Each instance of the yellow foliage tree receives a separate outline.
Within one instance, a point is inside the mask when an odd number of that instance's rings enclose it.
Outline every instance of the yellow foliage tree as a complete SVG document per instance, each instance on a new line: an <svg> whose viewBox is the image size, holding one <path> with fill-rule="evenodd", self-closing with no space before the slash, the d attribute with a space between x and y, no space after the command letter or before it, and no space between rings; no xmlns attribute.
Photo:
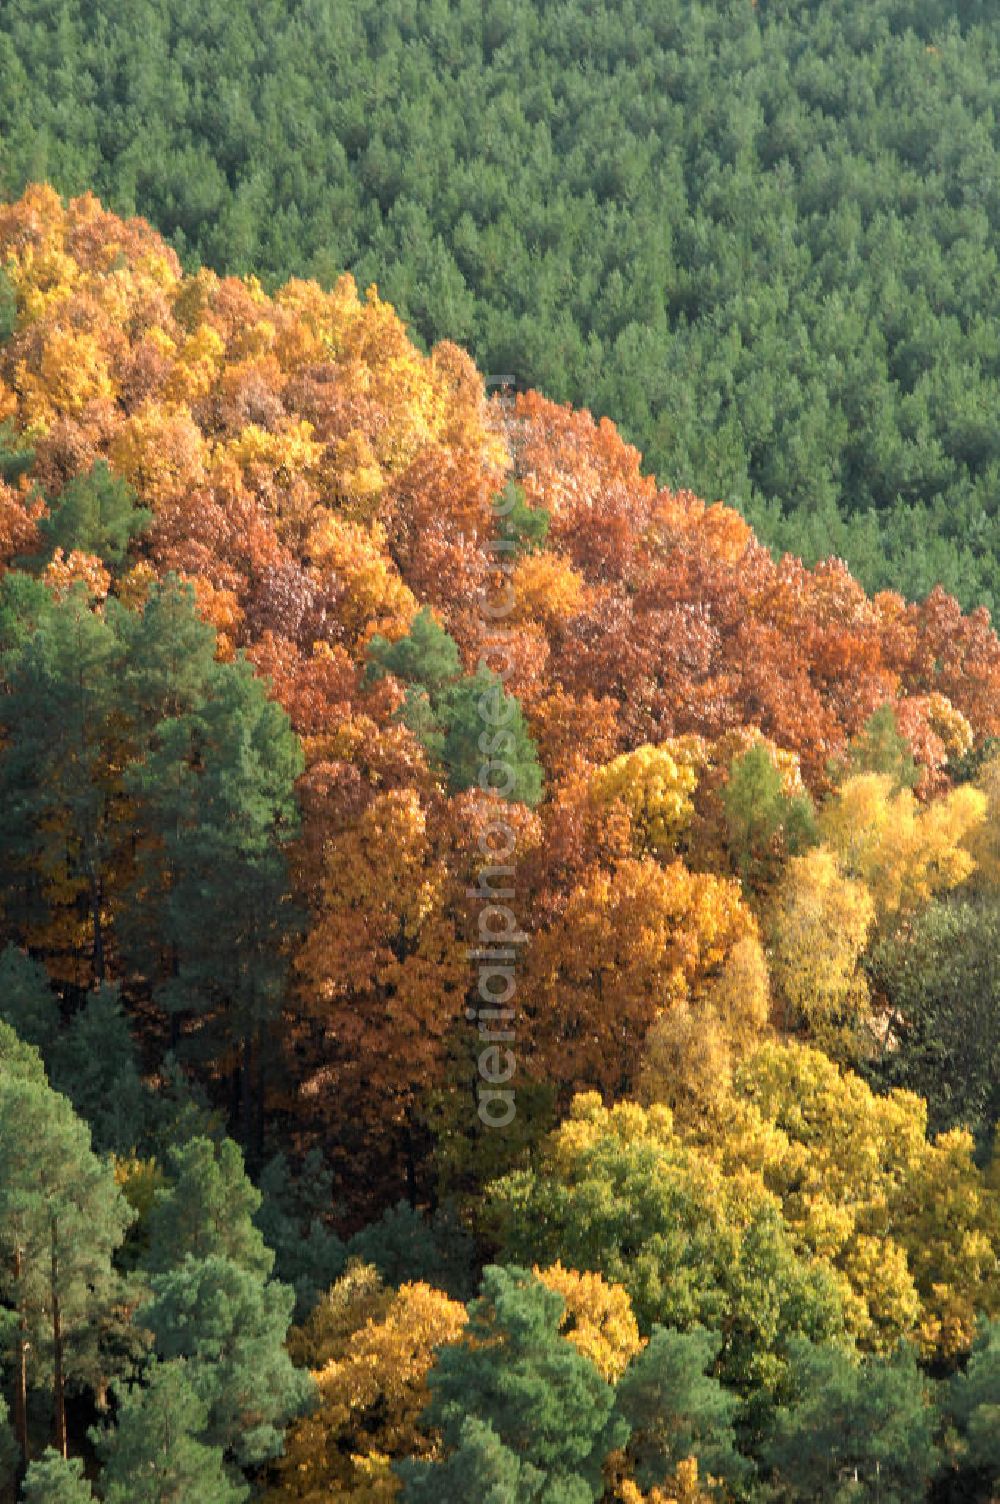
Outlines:
<svg viewBox="0 0 1000 1504"><path fill-rule="evenodd" d="M350 828L335 831L323 844L323 868L311 928L297 960L305 1001L325 1028L326 1038L315 1079L308 1087L333 1129L330 1137L344 1141L347 1126L360 1118L381 1124L377 1152L388 1157L404 1156L408 1175L413 1176L414 1134L426 1095L441 1084L447 1062L449 1036L463 1009L469 981L469 959L456 931L447 866L436 835L414 789L380 793Z"/></svg>
<svg viewBox="0 0 1000 1504"><path fill-rule="evenodd" d="M625 1479L619 1482L612 1497L614 1504L714 1504L718 1497L718 1493L707 1491L700 1481L697 1459L691 1457L680 1462L672 1474L662 1485L654 1487L649 1492L643 1492L633 1480Z"/></svg>
<svg viewBox="0 0 1000 1504"><path fill-rule="evenodd" d="M229 447L232 456L244 471L263 469L272 472L277 480L287 485L295 476L317 472L323 457L323 446L315 441L313 426L307 421L283 420L279 431L271 431L256 423L246 424Z"/></svg>
<svg viewBox="0 0 1000 1504"><path fill-rule="evenodd" d="M512 579L516 619L539 621L545 624L554 625L572 616L581 609L587 597L587 585L582 575L562 556L547 552L528 554L519 560Z"/></svg>
<svg viewBox="0 0 1000 1504"><path fill-rule="evenodd" d="M784 1216L803 1249L832 1264L845 1279L848 1319L859 1340L868 1347L889 1352L901 1337L915 1337L927 1353L955 1354L971 1342L977 1316L1000 1311L1000 1199L974 1163L972 1136L959 1130L928 1140L926 1103L911 1093L898 1090L879 1097L857 1075L839 1067L819 1050L795 1042L766 1042L734 1072L733 1095L722 1111L703 1119L692 1132L720 1161L727 1172L754 1171L780 1200Z"/></svg>
<svg viewBox="0 0 1000 1504"><path fill-rule="evenodd" d="M170 409L149 403L125 422L115 436L110 449L110 461L115 471L129 481L155 511L181 493L189 492L203 483L206 445L194 420L185 409Z"/></svg>
<svg viewBox="0 0 1000 1504"><path fill-rule="evenodd" d="M724 1100L730 1088L733 1061L757 1043L767 1026L769 1010L769 988L767 964L760 942L753 934L736 941L719 974L710 984L703 998L695 1003L682 1002L655 1021L646 1037L638 1090L642 1102L667 1104L680 1122L692 1121Z"/></svg>
<svg viewBox="0 0 1000 1504"><path fill-rule="evenodd" d="M379 632L394 638L404 634L417 612L417 601L392 564L387 551L384 529L376 522L369 528L333 514L327 514L310 532L306 544L307 554L324 575L332 575L344 591L338 606L338 615L353 640L362 648L370 636Z"/></svg>
<svg viewBox="0 0 1000 1504"><path fill-rule="evenodd" d="M302 1504L382 1504L397 1497L399 1485L390 1465L394 1459L434 1456L434 1438L423 1429L419 1419L430 1398L426 1380L438 1346L459 1341L467 1320L465 1307L424 1283L403 1284L395 1295L383 1290L372 1270L352 1270L334 1288L307 1341L310 1351L324 1360L313 1372L319 1395L315 1411L291 1427L277 1472L278 1486L267 1496L275 1504L298 1501Z"/></svg>
<svg viewBox="0 0 1000 1504"><path fill-rule="evenodd" d="M647 744L621 756L596 771L591 781L591 792L599 802L623 806L630 818L636 855L666 856L673 853L693 814L692 795L697 785L699 769L706 760L705 748L698 737L685 737L654 746Z"/></svg>
<svg viewBox="0 0 1000 1504"><path fill-rule="evenodd" d="M52 309L70 297L80 278L81 268L65 248L67 216L58 194L49 185L31 185L24 194L21 204L34 232L31 236L14 236L5 249L5 270L18 295L18 323L21 328L33 326Z"/></svg>
<svg viewBox="0 0 1000 1504"><path fill-rule="evenodd" d="M383 473L368 436L361 430L352 430L336 446L329 469L328 480L334 499L356 521L370 521L385 484Z"/></svg>
<svg viewBox="0 0 1000 1504"><path fill-rule="evenodd" d="M831 850L821 846L789 861L775 900L770 926L772 979L783 1010L784 1027L803 1023L819 1036L827 1037L839 1022L855 1023L867 1008L867 985L857 966L875 919L875 905L864 883L842 875Z"/></svg>
<svg viewBox="0 0 1000 1504"><path fill-rule="evenodd" d="M543 1270L536 1266L533 1271L543 1284L563 1296L566 1306L560 1329L569 1342L596 1367L606 1381L615 1384L632 1359L644 1346L627 1292L619 1285L607 1281L598 1273L579 1273L558 1262Z"/></svg>
<svg viewBox="0 0 1000 1504"><path fill-rule="evenodd" d="M988 799L982 791L963 785L922 807L910 790L894 791L890 776L866 772L846 780L826 804L820 815L820 830L845 876L863 881L873 897L880 922L927 902L934 894L955 887L971 875L975 864L966 843L986 818Z"/></svg>
<svg viewBox="0 0 1000 1504"><path fill-rule="evenodd" d="M18 369L16 385L22 397L22 416L29 433L45 432L59 414L77 414L92 400L114 397L115 390L105 353L95 335L84 331L57 327L49 331L40 356L37 372L23 362Z"/></svg>
<svg viewBox="0 0 1000 1504"><path fill-rule="evenodd" d="M968 834L965 844L975 865L973 880L977 887L992 888L1000 886L1000 754L985 761L976 779L976 786L986 799L985 819Z"/></svg>
<svg viewBox="0 0 1000 1504"><path fill-rule="evenodd" d="M368 1322L382 1320L389 1306L393 1292L386 1288L374 1265L351 1260L344 1274L327 1290L301 1327L293 1327L288 1334L287 1344L290 1355L297 1366L318 1371L342 1355L350 1338Z"/></svg>
<svg viewBox="0 0 1000 1504"><path fill-rule="evenodd" d="M642 1053L642 1064L637 1085L637 1095L644 1104L663 1104L670 1107L680 1123L686 1123L720 1103L730 1086L732 1065L730 1046L719 1019L707 1010L695 1008L683 1001L656 1020L647 1034Z"/></svg>
<svg viewBox="0 0 1000 1504"><path fill-rule="evenodd" d="M192 401L207 395L215 385L223 366L226 344L216 329L206 324L201 324L190 333L181 345L166 383L165 394L168 400L178 403Z"/></svg>
<svg viewBox="0 0 1000 1504"><path fill-rule="evenodd" d="M560 919L535 937L526 964L525 997L530 1013L539 1069L561 1086L596 1085L612 1096L635 1088L643 1040L658 1016L682 1003L702 1000L738 941L757 934L756 922L742 900L738 883L706 874L692 873L678 860L665 866L649 857L623 859L613 872L594 866L570 894Z"/></svg>

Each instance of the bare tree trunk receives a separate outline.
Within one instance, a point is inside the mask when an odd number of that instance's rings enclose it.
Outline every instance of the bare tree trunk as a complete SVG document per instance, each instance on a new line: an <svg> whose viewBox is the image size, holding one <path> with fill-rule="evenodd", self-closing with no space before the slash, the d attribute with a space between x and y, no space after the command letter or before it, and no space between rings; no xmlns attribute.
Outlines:
<svg viewBox="0 0 1000 1504"><path fill-rule="evenodd" d="M14 1412L15 1433L22 1459L22 1466L26 1467L30 1460L27 1418L27 1358L28 1348L26 1316L19 1311L16 1344ZM23 1251L18 1245L14 1250L13 1271L15 1283L20 1281L23 1270Z"/></svg>
<svg viewBox="0 0 1000 1504"><path fill-rule="evenodd" d="M264 1146L266 1086L266 1053L267 1045L258 1031L254 1044L254 1051L256 1066L255 1115L254 1132L254 1163L258 1168L263 1164Z"/></svg>
<svg viewBox="0 0 1000 1504"><path fill-rule="evenodd" d="M68 1455L65 1398L65 1383L63 1337L59 1293L59 1265L58 1258L57 1225L54 1217L51 1221L51 1264L50 1289L52 1314L54 1393L55 1447L65 1459Z"/></svg>
<svg viewBox="0 0 1000 1504"><path fill-rule="evenodd" d="M252 1048L248 1034L244 1036L241 1042L239 1062L239 1136L246 1157L252 1157L253 1087L252 1070Z"/></svg>
<svg viewBox="0 0 1000 1504"><path fill-rule="evenodd" d="M417 1181L415 1148L412 1128L408 1124L405 1130L405 1158L407 1198L410 1207L415 1210L417 1205Z"/></svg>
<svg viewBox="0 0 1000 1504"><path fill-rule="evenodd" d="M96 981L102 985L105 978L104 936L101 919L102 885L96 871L92 867L90 883L90 896L93 932L93 968Z"/></svg>

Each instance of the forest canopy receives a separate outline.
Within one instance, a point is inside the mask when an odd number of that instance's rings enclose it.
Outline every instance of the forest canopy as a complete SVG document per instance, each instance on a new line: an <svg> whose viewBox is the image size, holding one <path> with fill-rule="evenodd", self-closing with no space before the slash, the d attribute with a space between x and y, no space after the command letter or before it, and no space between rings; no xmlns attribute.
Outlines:
<svg viewBox="0 0 1000 1504"><path fill-rule="evenodd" d="M95 190L114 211L146 215L190 267L259 274L271 286L293 274L377 284L427 347L444 338L467 345L482 370L613 417L663 484L739 506L767 544L813 561L838 554L868 589L895 588L918 600L939 583L966 605L1000 605L998 285L1000 62L994 18L983 0L879 0L831 5L798 0L664 0L653 7L621 4L389 0L134 0L17 0L0 8L0 184L11 195L44 178L66 194Z"/></svg>
<svg viewBox="0 0 1000 1504"><path fill-rule="evenodd" d="M1000 926L1000 641L983 606L967 613L939 586L917 603L892 590L868 595L840 561L775 560L735 509L657 484L612 424L533 392L491 395L470 356L449 340L423 352L376 288L192 271L149 223L36 183L0 214L0 1189L0 1498L31 1504L468 1502L489 1487L494 1504L808 1504L854 1498L987 1500L1000 1482L1000 1192L996 935ZM510 1087L511 1115L483 1113L482 1082Z"/></svg>

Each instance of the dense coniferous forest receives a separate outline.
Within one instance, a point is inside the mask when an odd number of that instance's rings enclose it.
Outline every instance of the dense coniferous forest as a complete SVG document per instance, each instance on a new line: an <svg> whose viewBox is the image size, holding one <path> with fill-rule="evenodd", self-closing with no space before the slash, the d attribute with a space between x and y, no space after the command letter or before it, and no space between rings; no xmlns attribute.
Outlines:
<svg viewBox="0 0 1000 1504"><path fill-rule="evenodd" d="M983 607L967 614L939 586L917 604L890 590L869 597L841 563L776 562L736 510L657 485L611 423L534 393L489 395L469 355L447 340L423 354L392 307L342 274L332 287L190 272L150 225L38 185L0 211L0 1299L0 1488L25 1504L352 1503L705 1504L709 1501L990 1500L1000 1484L999 996L994 955L1000 920L1000 644Z"/></svg>
<svg viewBox="0 0 1000 1504"><path fill-rule="evenodd" d="M940 582L966 606L1000 604L998 275L1000 53L993 13L983 0L657 0L656 5L460 0L63 0L8 0L0 9L0 182L11 195L44 178L66 194L94 189L114 211L147 215L191 266L260 275L270 284L294 274L375 282L427 345L448 338L468 346L481 368L613 417L662 483L737 505L768 544L814 560L837 553L868 589L893 588L918 599Z"/></svg>

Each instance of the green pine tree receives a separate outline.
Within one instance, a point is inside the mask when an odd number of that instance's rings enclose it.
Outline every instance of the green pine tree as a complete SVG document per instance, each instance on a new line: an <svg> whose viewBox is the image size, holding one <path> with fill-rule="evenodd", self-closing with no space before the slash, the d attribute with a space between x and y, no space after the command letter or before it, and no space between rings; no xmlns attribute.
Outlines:
<svg viewBox="0 0 1000 1504"><path fill-rule="evenodd" d="M84 589L76 588L62 601L47 600L35 630L5 661L7 688L0 711L5 740L0 760L0 788L5 812L0 858L8 921L21 933L50 916L54 900L46 874L60 873L59 902L66 905L66 888L87 918L91 941L83 958L84 974L97 983L105 977L107 877L110 865L130 837L116 759L108 755L109 728L116 707L120 651L110 624L91 610Z"/></svg>
<svg viewBox="0 0 1000 1504"><path fill-rule="evenodd" d="M351 1238L347 1246L348 1255L376 1268L385 1283L396 1286L409 1281L424 1281L458 1299L466 1299L470 1293L474 1248L471 1237L445 1204L430 1219L402 1199L395 1206L388 1208L378 1220L362 1229Z"/></svg>
<svg viewBox="0 0 1000 1504"><path fill-rule="evenodd" d="M136 494L125 481L112 475L105 461L100 460L87 472L72 479L50 503L48 513L39 523L39 530L50 554L58 547L67 555L74 550L98 556L111 570L121 569L131 540L147 528L152 518L150 511L138 506Z"/></svg>
<svg viewBox="0 0 1000 1504"><path fill-rule="evenodd" d="M721 1338L698 1327L684 1332L655 1325L645 1348L633 1359L616 1388L618 1406L632 1429L628 1450L633 1476L646 1489L661 1481L687 1457L696 1456L700 1472L736 1485L745 1481L750 1467L737 1451L734 1422L739 1406L739 1397L724 1389L711 1372L721 1346Z"/></svg>
<svg viewBox="0 0 1000 1504"><path fill-rule="evenodd" d="M791 854L795 854L815 840L815 825L812 806L807 794L791 797L784 792L781 775L766 747L758 743L733 761L722 796L729 849L736 868L745 881L760 881L773 871L776 849L779 843Z"/></svg>
<svg viewBox="0 0 1000 1504"><path fill-rule="evenodd" d="M614 1394L590 1363L558 1333L565 1302L522 1268L489 1266L484 1271L480 1297L471 1304L467 1343L443 1349L429 1377L432 1397L426 1416L455 1456L443 1466L414 1464L403 1471L406 1504L421 1504L433 1498L456 1504L470 1497L461 1491L487 1451L505 1489L513 1475L508 1460L485 1432L463 1430L470 1417L489 1427L501 1446L527 1471L518 1480L532 1490L525 1498L591 1504L602 1493L602 1465L608 1453L627 1439L628 1426L614 1410Z"/></svg>
<svg viewBox="0 0 1000 1504"><path fill-rule="evenodd" d="M4 343L10 339L16 328L18 315L16 290L6 271L0 266L0 343Z"/></svg>
<svg viewBox="0 0 1000 1504"><path fill-rule="evenodd" d="M6 672L6 664L14 658L35 631L51 605L51 595L44 582L23 571L13 569L0 576L0 660Z"/></svg>
<svg viewBox="0 0 1000 1504"><path fill-rule="evenodd" d="M53 1449L48 1449L41 1457L30 1464L25 1475L20 1496L21 1504L93 1504L94 1495L84 1475L81 1458L66 1459Z"/></svg>
<svg viewBox="0 0 1000 1504"><path fill-rule="evenodd" d="M29 1457L25 1400L29 1380L51 1390L56 1450L66 1456L66 1388L69 1381L98 1385L103 1378L98 1342L101 1321L120 1297L120 1286L111 1261L134 1215L116 1184L112 1167L93 1154L89 1131L75 1114L69 1101L49 1087L36 1054L8 1039L0 1044L0 1290L14 1313L15 1426L25 1461Z"/></svg>
<svg viewBox="0 0 1000 1504"><path fill-rule="evenodd" d="M242 1504L250 1492L243 1481L232 1478L225 1465L221 1448L201 1440L207 1421L207 1407L197 1392L187 1365L182 1361L153 1364L143 1385L137 1385L120 1397L116 1428L99 1439L106 1461L102 1482L104 1504L211 1504Z"/></svg>
<svg viewBox="0 0 1000 1504"><path fill-rule="evenodd" d="M11 1425L8 1406L4 1397L0 1394L0 1491L10 1486L15 1479L20 1454L13 1426Z"/></svg>
<svg viewBox="0 0 1000 1504"><path fill-rule="evenodd" d="M160 723L154 748L125 778L126 788L139 801L148 841L131 896L135 904L129 933L136 933L138 915L161 948L166 975L156 990L157 999L176 1020L185 1015L199 1024L191 1045L202 1057L227 1067L233 1089L233 1112L243 1144L258 1159L262 1148L264 1096L269 1056L268 1037L284 1003L287 978L287 941L300 919L290 900L285 847L299 827L294 783L303 766L301 748L286 715L244 662L217 665L205 701L195 710Z"/></svg>
<svg viewBox="0 0 1000 1504"><path fill-rule="evenodd" d="M297 1176L293 1176L285 1155L278 1154L264 1166L258 1181L262 1203L253 1218L268 1247L275 1253L275 1276L295 1289L295 1320L301 1323L324 1293L342 1273L347 1255L343 1243L326 1221L333 1208L334 1201L331 1176L318 1149L313 1148L307 1155Z"/></svg>
<svg viewBox="0 0 1000 1504"><path fill-rule="evenodd" d="M819 1347L798 1338L792 1344L793 1361L789 1381L792 1399L777 1409L773 1435L764 1452L780 1484L794 1496L821 1504L839 1504L848 1497L888 1504L910 1504L923 1497L937 1462L933 1440L934 1418L927 1381L918 1369L913 1350L903 1346L891 1360L872 1356L861 1362L847 1350L833 1345Z"/></svg>
<svg viewBox="0 0 1000 1504"><path fill-rule="evenodd" d="M201 1259L220 1255L262 1279L270 1276L275 1259L254 1219L260 1211L262 1196L246 1175L242 1154L233 1140L214 1141L200 1136L173 1148L168 1155L169 1185L157 1191L149 1222L150 1247L146 1267L153 1275L178 1267L187 1256Z"/></svg>
<svg viewBox="0 0 1000 1504"><path fill-rule="evenodd" d="M413 619L407 635L392 643L379 634L372 637L367 650L369 679L376 680L388 672L406 684L419 685L433 697L461 674L461 661L456 643L435 619L429 607L423 607Z"/></svg>
<svg viewBox="0 0 1000 1504"><path fill-rule="evenodd" d="M59 1028L60 1018L58 1002L44 967L15 945L9 945L0 955L0 1017L15 1030L20 1039L44 1052L51 1044Z"/></svg>
<svg viewBox="0 0 1000 1504"><path fill-rule="evenodd" d="M503 797L535 806L543 796L543 772L518 699L507 693L500 678L482 666L473 676L463 676L457 646L425 607L414 620L407 636L393 643L377 635L368 647L368 677L375 680L390 672L405 685L405 699L397 715L427 749L432 763L443 771L452 794L475 786L495 790Z"/></svg>
<svg viewBox="0 0 1000 1504"><path fill-rule="evenodd" d="M162 722L197 710L211 693L219 668L215 658L216 631L198 616L192 587L171 575L153 585L141 611L127 609L112 598L106 607L123 648L122 696L137 745L146 750Z"/></svg>
<svg viewBox="0 0 1000 1504"><path fill-rule="evenodd" d="M21 476L30 471L35 459L35 451L26 447L9 419L0 424L0 479L10 484L15 484ZM0 330L3 322L2 287L0 284Z"/></svg>
<svg viewBox="0 0 1000 1504"><path fill-rule="evenodd" d="M958 1459L961 1472L974 1475L985 1496L994 1494L1000 1482L1000 1321L981 1322L965 1371L952 1378L946 1389L943 1407L954 1423L958 1437Z"/></svg>
<svg viewBox="0 0 1000 1504"><path fill-rule="evenodd" d="M401 1464L399 1471L404 1480L403 1497L407 1504L460 1504L475 1499L487 1504L591 1504L593 1496L585 1481L578 1478L561 1478L553 1480L502 1442L491 1424L469 1415L461 1422L456 1450L442 1463L436 1466Z"/></svg>
<svg viewBox="0 0 1000 1504"><path fill-rule="evenodd" d="M152 1104L140 1077L136 1047L119 995L118 984L108 984L86 995L84 1005L74 1014L63 1032L55 1038L48 1053L52 1085L70 1098L78 1114L89 1124L97 1152L114 1152L125 1155L136 1150L144 1140Z"/></svg>
<svg viewBox="0 0 1000 1504"><path fill-rule="evenodd" d="M845 777L860 773L874 773L891 777L896 789L913 788L918 780L919 772L908 743L899 733L893 705L887 703L875 711L866 721L862 730L849 744L845 763L841 771Z"/></svg>
<svg viewBox="0 0 1000 1504"><path fill-rule="evenodd" d="M544 547L548 534L551 519L549 512L542 507L532 507L527 504L523 487L514 481L509 481L496 507L499 518L499 531L501 538L514 543L514 551L519 554L533 552Z"/></svg>
<svg viewBox="0 0 1000 1504"><path fill-rule="evenodd" d="M295 1296L290 1287L271 1281L219 1254L200 1259L188 1255L179 1266L151 1278L152 1299L141 1308L140 1319L153 1333L158 1356L164 1360L185 1359L192 1386L205 1405L207 1418L200 1438L221 1449L241 1467L257 1466L281 1453L283 1432L289 1421L309 1408L314 1388L309 1374L293 1366L285 1347Z"/></svg>
<svg viewBox="0 0 1000 1504"><path fill-rule="evenodd" d="M441 755L452 793L474 787L494 790L504 798L536 806L542 797L544 777L518 698L506 692L499 677L482 667L474 676L459 681L442 696L442 715L447 728Z"/></svg>

